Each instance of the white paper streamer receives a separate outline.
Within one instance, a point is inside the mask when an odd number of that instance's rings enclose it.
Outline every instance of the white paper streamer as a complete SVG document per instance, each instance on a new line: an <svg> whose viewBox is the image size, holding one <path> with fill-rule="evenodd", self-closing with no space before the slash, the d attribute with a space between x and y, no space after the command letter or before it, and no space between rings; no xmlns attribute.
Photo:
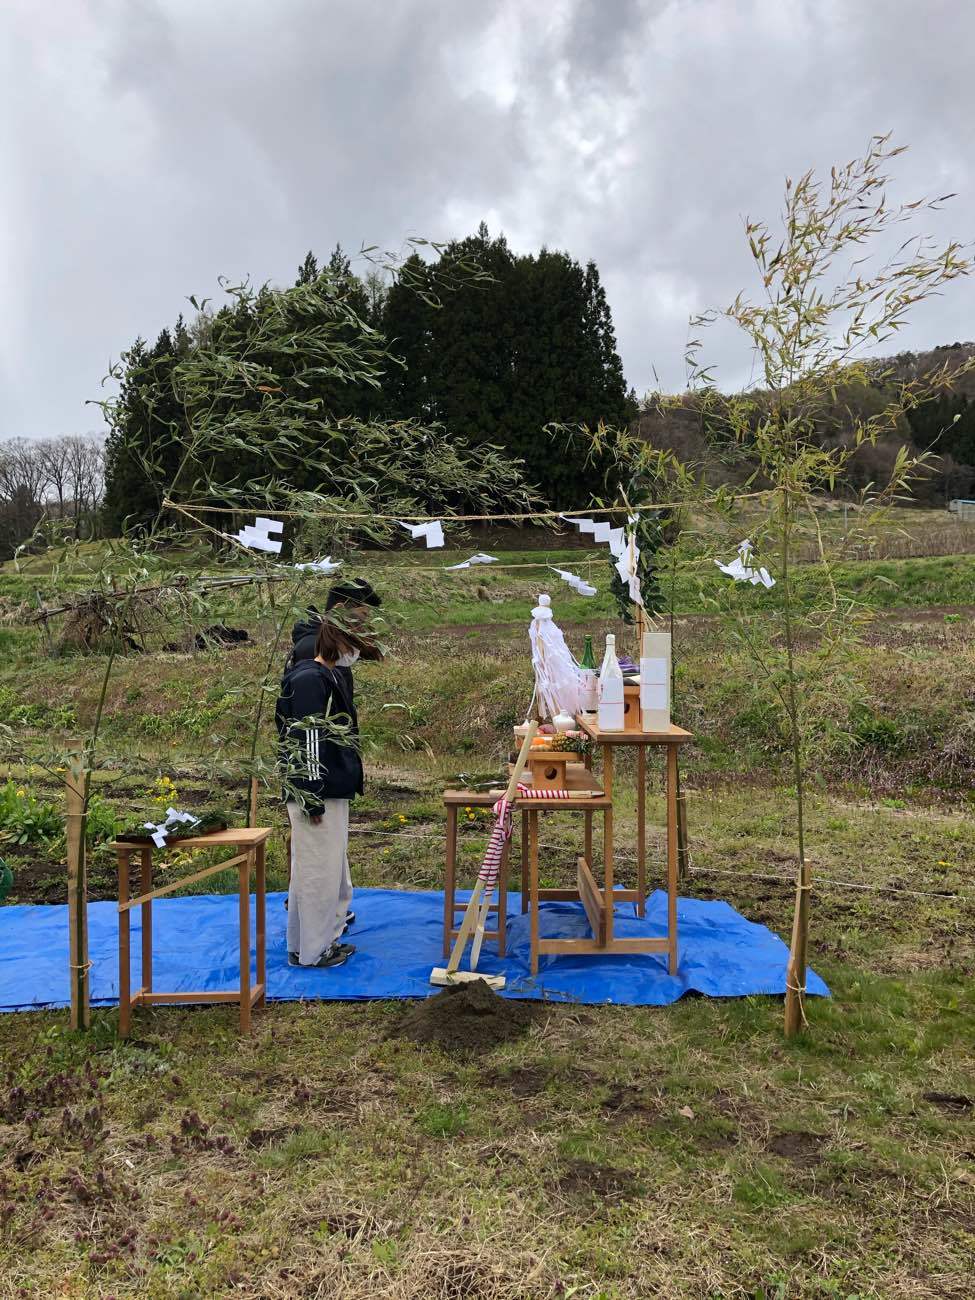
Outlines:
<svg viewBox="0 0 975 1300"><path fill-rule="evenodd" d="M753 550L750 540L746 539L739 544L737 557L725 565L718 560L714 561L719 569L737 582L749 582L753 585L763 585L768 589L775 585L775 579L770 575L765 567L753 568L749 563Z"/></svg>
<svg viewBox="0 0 975 1300"><path fill-rule="evenodd" d="M154 844L159 848L165 847L168 834L183 824L198 825L199 819L192 814L169 807L163 820L157 823L149 821L143 824L143 828L149 830Z"/></svg>
<svg viewBox="0 0 975 1300"><path fill-rule="evenodd" d="M444 547L444 537L442 523L438 521L434 521L415 524L398 521L402 527L408 531L414 540L425 539L427 549Z"/></svg>
<svg viewBox="0 0 975 1300"><path fill-rule="evenodd" d="M445 566L445 571L453 571L469 569L471 566L489 564L498 562L496 557L483 553L476 553L467 560L450 566Z"/></svg>
<svg viewBox="0 0 975 1300"><path fill-rule="evenodd" d="M553 566L553 570L557 575L580 595L586 597L591 597L597 595L597 588L571 572L562 570Z"/></svg>
<svg viewBox="0 0 975 1300"><path fill-rule="evenodd" d="M271 538L270 533L283 533L283 523L262 517L258 517L253 525L247 525L234 534L234 538L249 548L272 553L280 553L282 546L282 540Z"/></svg>
<svg viewBox="0 0 975 1300"><path fill-rule="evenodd" d="M608 544L611 554L617 562L615 568L627 590L631 601L642 607L643 601L638 570L640 551L635 539L634 525L639 521L639 513L630 513L626 525L614 528L607 522L598 522L586 517L559 516L565 521L577 527L581 534L592 533L594 541ZM595 594L595 588L590 591L579 594ZM557 570L562 577L562 571Z"/></svg>
<svg viewBox="0 0 975 1300"><path fill-rule="evenodd" d="M561 515L560 517L566 522L574 525L579 528L580 534L593 533L597 525L594 520L587 518L578 518Z"/></svg>
<svg viewBox="0 0 975 1300"><path fill-rule="evenodd" d="M319 572L325 574L330 574L336 571L341 566L341 561L333 560L329 556L312 561L299 563L292 566L297 570Z"/></svg>

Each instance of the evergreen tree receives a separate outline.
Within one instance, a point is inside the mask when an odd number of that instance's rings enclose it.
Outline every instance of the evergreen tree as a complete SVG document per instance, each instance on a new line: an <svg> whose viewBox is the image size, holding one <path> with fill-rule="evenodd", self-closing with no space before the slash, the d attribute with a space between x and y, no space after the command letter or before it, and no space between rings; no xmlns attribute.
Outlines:
<svg viewBox="0 0 975 1300"><path fill-rule="evenodd" d="M173 369L190 349L190 338L181 315L172 333L165 327L150 350L140 337L121 359L125 368L106 444L105 494L102 509L105 529L111 536L149 523L157 516L161 503L161 484L171 479L181 456L181 433L184 429L180 404L172 386Z"/></svg>
<svg viewBox="0 0 975 1300"><path fill-rule="evenodd" d="M547 434L547 424L628 425L637 407L626 389L608 305L594 263L584 269L566 253L543 250L536 256L515 257L502 236L492 238L483 222L475 235L447 246L430 274L473 259L490 278L487 282L466 278L435 307L394 285L386 300L382 326L394 352L405 362L403 372L389 374L385 387L395 414L441 420L449 431L476 441L499 441L514 456L525 460L527 476L557 505L573 505L607 489L609 462L592 465L565 434Z"/></svg>
<svg viewBox="0 0 975 1300"><path fill-rule="evenodd" d="M511 425L515 276L515 260L503 236L492 239L483 222L475 236L449 244L441 255L438 273L452 278L457 267L474 262L490 279L476 280L458 274L457 287L442 296L441 306L432 308L429 389L433 416L443 422L449 431L476 442L500 440L510 447L506 434Z"/></svg>
<svg viewBox="0 0 975 1300"><path fill-rule="evenodd" d="M390 286L382 306L380 325L393 355L400 362L389 367L383 385L388 412L395 418L417 417L426 420L436 418L430 388L433 365L433 325L434 309L411 285L425 285L428 280L427 266L419 254L413 253L404 264L405 278L397 280Z"/></svg>
<svg viewBox="0 0 975 1300"><path fill-rule="evenodd" d="M975 406L964 394L946 391L934 399L912 409L907 415L914 440L920 450L932 452L940 456L949 456L961 464L975 466Z"/></svg>
<svg viewBox="0 0 975 1300"><path fill-rule="evenodd" d="M298 286L314 282L318 278L319 272L318 262L312 251L309 250L299 269L297 278L295 282Z"/></svg>

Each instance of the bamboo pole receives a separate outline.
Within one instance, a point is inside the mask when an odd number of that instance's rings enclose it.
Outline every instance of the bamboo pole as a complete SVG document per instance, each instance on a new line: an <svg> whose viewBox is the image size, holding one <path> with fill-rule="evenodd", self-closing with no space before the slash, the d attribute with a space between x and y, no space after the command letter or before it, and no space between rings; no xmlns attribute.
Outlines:
<svg viewBox="0 0 975 1300"><path fill-rule="evenodd" d="M805 1022L804 1001L805 997L809 919L809 897L811 890L811 872L804 856L798 868L797 890L789 959L787 967L784 1024L785 1036L790 1037L797 1035Z"/></svg>
<svg viewBox="0 0 975 1300"><path fill-rule="evenodd" d="M70 1021L71 1029L88 1029L90 1025L90 1001L87 912L87 879L85 849L86 819L86 802L88 779L81 742L77 742L70 756L66 786L66 834L68 886L69 960Z"/></svg>
<svg viewBox="0 0 975 1300"><path fill-rule="evenodd" d="M687 814L686 793L682 791L680 783L680 773L678 766L677 779L677 839L678 861L678 880L681 884L686 882L690 874L690 860L687 830Z"/></svg>

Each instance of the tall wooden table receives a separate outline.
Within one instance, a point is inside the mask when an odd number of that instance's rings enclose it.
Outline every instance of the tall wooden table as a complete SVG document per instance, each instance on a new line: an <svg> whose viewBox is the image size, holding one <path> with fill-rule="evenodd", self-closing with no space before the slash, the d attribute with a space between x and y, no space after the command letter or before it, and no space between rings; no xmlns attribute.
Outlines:
<svg viewBox="0 0 975 1300"><path fill-rule="evenodd" d="M265 863L266 843L272 828L239 828L179 839L166 847L196 850L230 848L237 850L234 856L158 888L152 888L152 857L158 851L152 841L117 841L113 846L117 854L119 878L119 1034L123 1038L129 1035L132 1007L173 1003L216 1003L239 1002L241 1032L250 1032L252 1007L266 1003L266 904ZM152 902L191 883L234 867L238 869L240 982L238 990L167 992L154 990L152 973ZM130 918L134 907L141 907L141 987L133 994L131 989ZM250 871L255 873L256 959L256 980L251 983L250 908ZM140 858L140 895L130 896L130 871L132 855L138 851Z"/></svg>
<svg viewBox="0 0 975 1300"><path fill-rule="evenodd" d="M620 952L667 952L670 974L676 974L678 962L677 929L678 823L678 755L680 747L693 739L692 733L672 724L665 730L653 733L639 730L602 731L593 715L577 716L577 725L599 748L602 761L602 784L608 798L612 799L614 776L614 753L617 746L635 746L637 751L637 875L636 890L616 890L615 901L635 901L638 915L644 917L646 908L646 757L648 748L664 748L666 755L666 801L668 921L666 938L616 940L613 934L613 909L609 897L612 885L612 871L607 871L606 893L602 899L606 930L605 949ZM591 841L591 829L587 826L587 846Z"/></svg>

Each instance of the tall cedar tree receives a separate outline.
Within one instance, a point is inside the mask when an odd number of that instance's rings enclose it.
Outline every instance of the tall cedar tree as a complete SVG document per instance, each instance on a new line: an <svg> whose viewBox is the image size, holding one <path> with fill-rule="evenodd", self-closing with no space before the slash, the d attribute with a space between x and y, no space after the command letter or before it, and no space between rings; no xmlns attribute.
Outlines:
<svg viewBox="0 0 975 1300"><path fill-rule="evenodd" d="M594 263L584 269L565 253L543 250L537 255L515 257L502 236L492 239L483 222L476 235L446 247L441 262L473 257L492 278L488 283L467 282L443 297L439 308L425 304L417 295L392 288L386 300L382 329L405 364L402 373L387 378L386 389L394 414L441 420L449 431L471 439L498 441L526 463L526 476L557 506L576 506L607 487L608 463L588 464L582 450L544 432L547 423L626 425L635 416L635 401L627 394L608 305Z"/></svg>
<svg viewBox="0 0 975 1300"><path fill-rule="evenodd" d="M160 485L170 479L180 461L181 445L171 434L180 417L179 404L173 391L171 379L173 367L192 345L181 315L172 332L164 327L151 350L140 337L122 358L126 366L126 374L121 383L119 417L107 436L105 492L102 509L105 528L108 535L119 535L127 527L145 525L155 518L161 506ZM130 450L137 444L145 458L159 471L149 476L140 460Z"/></svg>

